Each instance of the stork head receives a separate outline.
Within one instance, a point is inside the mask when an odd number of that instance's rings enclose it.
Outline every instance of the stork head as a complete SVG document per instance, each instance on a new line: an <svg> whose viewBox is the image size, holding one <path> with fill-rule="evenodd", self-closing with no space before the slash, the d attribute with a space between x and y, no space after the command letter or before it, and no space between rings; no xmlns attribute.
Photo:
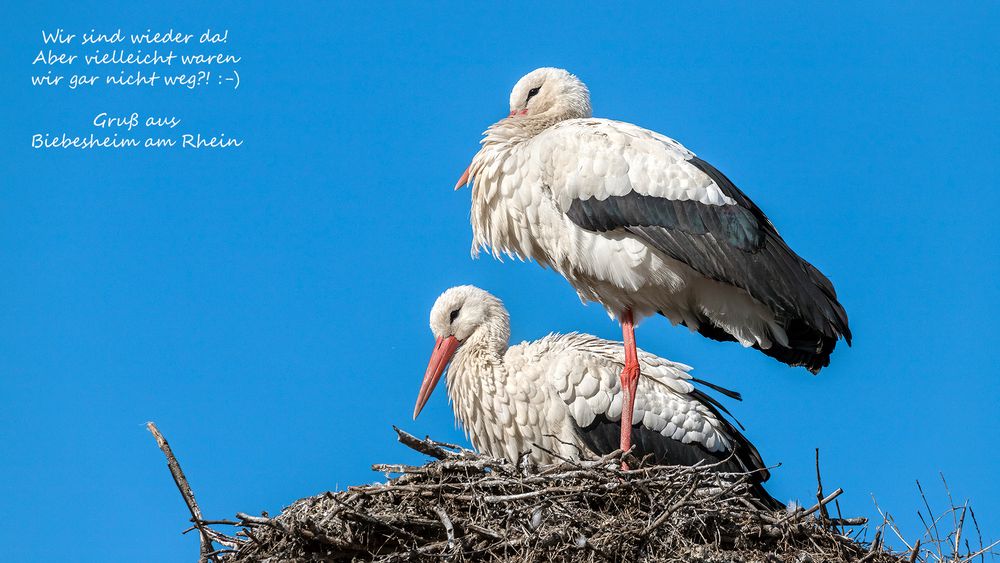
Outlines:
<svg viewBox="0 0 1000 563"><path fill-rule="evenodd" d="M563 69L544 67L535 70L522 77L514 86L510 96L510 118L544 115L555 121L592 116L588 89L576 76Z"/></svg>
<svg viewBox="0 0 1000 563"><path fill-rule="evenodd" d="M487 345L499 343L506 347L509 336L509 319L508 314L501 301L491 294L477 287L467 285L450 288L438 297L431 311L430 318L430 327L436 339L435 345L419 392L413 415L415 419L426 403L441 376L459 347L470 341L479 341Z"/></svg>
<svg viewBox="0 0 1000 563"><path fill-rule="evenodd" d="M533 135L558 122L569 119L591 117L592 113L589 92L585 84L574 75L563 69L548 67L541 67L522 77L514 86L510 96L510 112L508 117L490 128L512 129L521 133L529 132ZM469 183L471 173L471 165L461 176L455 186L455 191Z"/></svg>

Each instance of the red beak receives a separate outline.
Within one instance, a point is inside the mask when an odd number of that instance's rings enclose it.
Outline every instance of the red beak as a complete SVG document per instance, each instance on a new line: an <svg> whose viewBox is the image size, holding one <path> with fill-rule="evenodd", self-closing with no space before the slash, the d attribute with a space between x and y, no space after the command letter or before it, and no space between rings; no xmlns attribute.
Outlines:
<svg viewBox="0 0 1000 563"><path fill-rule="evenodd" d="M456 184L454 189L457 190L468 184L470 172L471 164L470 167L467 167Z"/></svg>
<svg viewBox="0 0 1000 563"><path fill-rule="evenodd" d="M418 396L413 415L414 421L430 397L437 383L460 343L453 335L446 338L437 338Z"/></svg>

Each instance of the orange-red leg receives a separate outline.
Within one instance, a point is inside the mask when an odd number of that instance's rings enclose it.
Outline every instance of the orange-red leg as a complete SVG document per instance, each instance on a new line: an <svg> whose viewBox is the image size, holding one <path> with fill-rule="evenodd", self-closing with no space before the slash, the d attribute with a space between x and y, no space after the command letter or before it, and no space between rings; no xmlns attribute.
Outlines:
<svg viewBox="0 0 1000 563"><path fill-rule="evenodd" d="M628 450L631 446L632 423L635 399L640 372L635 341L633 315L631 309L626 309L621 320L625 352L625 364L621 376L621 387L623 393L620 442L620 446L623 452ZM622 469L628 469L627 464L623 462Z"/></svg>

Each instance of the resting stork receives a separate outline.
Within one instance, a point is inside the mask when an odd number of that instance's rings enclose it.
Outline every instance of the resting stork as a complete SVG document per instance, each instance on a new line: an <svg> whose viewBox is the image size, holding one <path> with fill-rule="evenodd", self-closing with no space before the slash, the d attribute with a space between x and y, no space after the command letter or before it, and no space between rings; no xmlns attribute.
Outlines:
<svg viewBox="0 0 1000 563"><path fill-rule="evenodd" d="M558 458L582 459L616 451L621 430L622 399L619 376L624 360L621 344L584 334L552 334L542 339L509 347L510 322L508 313L500 299L474 286L458 286L445 291L433 305L429 322L436 341L412 415L417 418L447 366L447 390L456 416L476 449L516 462L523 453L539 464L554 463ZM630 433L635 443L635 456L650 456L660 464L691 465L699 462L718 463L720 472L753 472L755 493L772 508L782 507L759 486L770 476L754 446L719 412L726 409L691 383L698 382L738 399L740 395L690 377L687 366L640 351L637 357L644 377L636 389L635 422Z"/></svg>
<svg viewBox="0 0 1000 563"><path fill-rule="evenodd" d="M761 210L723 174L669 137L628 123L592 117L588 89L577 77L562 69L540 68L519 79L510 96L510 115L486 129L480 148L455 189L472 182L473 256L485 249L498 258L503 254L534 260L566 277L583 301L598 301L622 326L626 358L621 375L626 405L634 402L640 369L634 336L634 324L655 313L714 340L739 342L791 366L803 366L815 374L826 366L839 338L851 339L846 315L828 278L790 249ZM626 408L620 444L624 450L629 446L628 422L632 409Z"/></svg>

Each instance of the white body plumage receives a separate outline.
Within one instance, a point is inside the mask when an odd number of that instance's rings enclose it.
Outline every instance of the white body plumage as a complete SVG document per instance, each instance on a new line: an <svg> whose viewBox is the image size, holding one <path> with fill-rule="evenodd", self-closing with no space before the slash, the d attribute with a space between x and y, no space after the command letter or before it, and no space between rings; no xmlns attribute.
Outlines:
<svg viewBox="0 0 1000 563"><path fill-rule="evenodd" d="M498 363L495 356L475 346L466 345L459 350L448 372L447 388L456 416L476 448L497 456L515 459L522 453L529 453L532 460L538 463L556 462L548 452L554 452L565 458L578 459L589 450L577 435L575 428L588 426L601 414L612 422L620 422L622 405L619 377L624 361L622 344L579 333L562 335L554 334L533 342L527 342L508 348ZM694 389L685 370L689 368L640 351L641 377L636 398L635 421L664 437L686 444L699 444L713 452L727 451L730 444L714 414L688 394Z"/></svg>
<svg viewBox="0 0 1000 563"><path fill-rule="evenodd" d="M518 137L507 123L490 128L469 170L473 180L472 199L473 256L485 248L498 258L504 255L535 261L558 272L570 282L582 300L601 303L615 319L628 307L637 319L662 311L673 324L683 323L694 332L706 320L734 335L743 346L759 345L768 349L772 337L787 344L784 330L774 322L774 314L743 290L708 279L686 264L663 255L638 238L625 233L593 232L576 225L567 214L573 199L605 199L632 191L677 200L693 200L709 205L734 204L705 174L686 162L692 154L674 140L631 124L603 119L583 118L561 121L531 138Z"/></svg>
<svg viewBox="0 0 1000 563"><path fill-rule="evenodd" d="M524 453L539 464L557 461L552 454L572 460L602 454L600 443L609 451L616 449L622 405L619 376L624 361L622 344L583 334L552 334L539 340L508 347L509 316L499 299L473 286L460 286L446 291L437 300L431 314L431 328L438 340L436 351L446 348L450 338L456 342L446 355L452 357L447 372L447 390L456 416L476 449L515 461ZM756 452L693 385L688 367L641 351L639 357L642 372L634 410L634 427L646 436L637 446L662 457L664 462L689 463L699 458L714 459L728 458L735 448L742 449L737 456L743 470L763 468ZM441 373L446 363L432 359L416 411L420 410L438 378L431 372ZM616 426L605 441L598 434L607 425Z"/></svg>

